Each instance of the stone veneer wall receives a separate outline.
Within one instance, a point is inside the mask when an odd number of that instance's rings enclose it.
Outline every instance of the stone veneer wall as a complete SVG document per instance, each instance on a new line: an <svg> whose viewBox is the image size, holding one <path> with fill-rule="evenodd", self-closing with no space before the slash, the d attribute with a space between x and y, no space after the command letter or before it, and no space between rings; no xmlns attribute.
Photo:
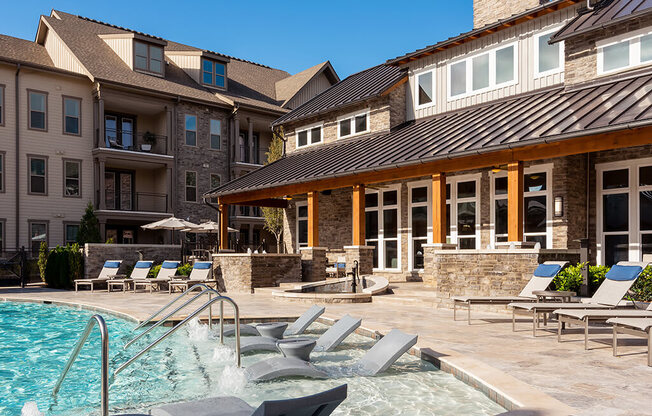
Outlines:
<svg viewBox="0 0 652 416"><path fill-rule="evenodd" d="M539 0L473 0L473 8L474 28L478 28L488 24L493 23L501 19L507 18L513 15L535 7L539 6Z"/></svg>
<svg viewBox="0 0 652 416"><path fill-rule="evenodd" d="M166 260L179 260L181 248L179 245L162 245L120 244L85 244L84 249L84 274L86 278L94 278L98 276L106 260L123 260L119 273L125 273L128 267L132 266L140 259L138 251L143 252L143 260L149 260L159 264Z"/></svg>
<svg viewBox="0 0 652 416"><path fill-rule="evenodd" d="M229 293L252 293L254 288L278 286L282 282L301 282L301 254L253 254L241 253L229 254L218 254L213 256L213 272L218 282L218 288Z"/></svg>

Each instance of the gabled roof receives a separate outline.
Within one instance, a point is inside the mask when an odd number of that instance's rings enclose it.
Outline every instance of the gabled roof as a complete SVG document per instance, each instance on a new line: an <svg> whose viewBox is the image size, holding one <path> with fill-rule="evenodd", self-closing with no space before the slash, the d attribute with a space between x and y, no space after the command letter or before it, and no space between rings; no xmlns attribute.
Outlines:
<svg viewBox="0 0 652 416"><path fill-rule="evenodd" d="M366 100L380 95L402 80L407 77L407 73L399 68L382 64L352 75L339 82L314 98L276 120L272 125L278 125L291 121L295 121L317 115Z"/></svg>
<svg viewBox="0 0 652 416"><path fill-rule="evenodd" d="M607 27L631 19L652 13L652 0L602 0L594 5L593 10L586 9L581 10L577 17L566 25L551 38L551 42L557 42L580 34Z"/></svg>
<svg viewBox="0 0 652 416"><path fill-rule="evenodd" d="M207 195L219 196L370 172L375 172L402 166L415 166L423 163L485 153L587 135L652 125L652 71L641 75L606 83L595 84L571 91L559 87L465 108L409 123L391 132L370 137L342 140L292 153L277 161L211 191Z"/></svg>
<svg viewBox="0 0 652 416"><path fill-rule="evenodd" d="M323 73L327 76L332 85L340 81L339 77L328 60L284 79L277 81L275 86L276 90L276 98L281 102L281 106L285 107L290 100L305 86L314 78Z"/></svg>
<svg viewBox="0 0 652 416"><path fill-rule="evenodd" d="M57 68L51 59L45 47L34 42L0 34L0 61L19 64L42 69L67 75L83 77L83 75Z"/></svg>

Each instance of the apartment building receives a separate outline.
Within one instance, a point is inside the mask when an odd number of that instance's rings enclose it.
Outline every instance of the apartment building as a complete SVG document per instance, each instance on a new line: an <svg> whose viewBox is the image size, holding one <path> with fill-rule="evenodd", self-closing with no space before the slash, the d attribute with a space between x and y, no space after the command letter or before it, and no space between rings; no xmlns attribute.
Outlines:
<svg viewBox="0 0 652 416"><path fill-rule="evenodd" d="M362 273L373 273L394 280L421 280L434 286L443 294L495 294L516 292L537 262L555 258L611 265L623 260L638 261L652 257L652 95L652 8L646 1L626 0L601 1L475 0L473 30L398 57L347 78L319 96L279 118L273 125L283 127L289 147L285 159L208 193L223 205L256 201L261 205L286 204L285 244L289 251L306 253L306 258L345 252L348 264L357 259Z"/></svg>
<svg viewBox="0 0 652 416"><path fill-rule="evenodd" d="M195 222L217 219L216 207L201 197L206 191L261 167L266 161L265 153L272 138L271 122L340 80L328 61L294 75L281 70L83 17L53 10L50 16L40 16L34 42L0 35L0 248L37 247L43 240L51 246L75 241L80 219L89 201L94 205L100 224L102 237L120 243L160 243L170 241L170 232L141 230L142 225L173 215ZM259 209L233 206L231 243L242 247L259 243L265 237Z"/></svg>

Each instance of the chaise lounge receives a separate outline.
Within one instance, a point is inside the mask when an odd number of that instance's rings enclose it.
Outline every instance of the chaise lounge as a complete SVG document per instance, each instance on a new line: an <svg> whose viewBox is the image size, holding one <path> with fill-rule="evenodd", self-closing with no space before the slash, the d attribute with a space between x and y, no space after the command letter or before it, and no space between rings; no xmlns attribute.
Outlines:
<svg viewBox="0 0 652 416"><path fill-rule="evenodd" d="M97 283L107 283L111 279L117 275L120 267L122 263L122 260L107 260L104 264L102 269L99 274L97 278L89 279L81 279L75 280L75 291L78 291L79 286L90 286L91 294L94 289L94 285Z"/></svg>
<svg viewBox="0 0 652 416"><path fill-rule="evenodd" d="M300 335L315 321L325 312L325 308L317 305L314 305L305 312L293 323L285 330L284 335ZM251 335L258 336L260 334L254 325L244 324L240 324L240 335ZM232 324L224 326L224 336L231 336L235 335L235 326Z"/></svg>
<svg viewBox="0 0 652 416"><path fill-rule="evenodd" d="M617 348L618 340L617 335L621 333L647 338L648 344L647 361L648 361L647 365L652 367L652 318L629 318L621 317L607 320L608 323L613 325L613 354L616 358L618 355Z"/></svg>
<svg viewBox="0 0 652 416"><path fill-rule="evenodd" d="M149 273L151 269L153 262L151 261L138 261L135 265L129 278L113 278L107 282L108 290L110 293L113 287L121 287L123 292L124 292L128 289L130 284L136 279L145 279Z"/></svg>
<svg viewBox="0 0 652 416"><path fill-rule="evenodd" d="M156 278L133 279L133 290L135 293L139 286L145 289L149 288L150 294L155 287L157 291L160 290L162 284L168 284L173 277L176 273L180 263L177 261L173 261L165 260L162 264Z"/></svg>
<svg viewBox="0 0 652 416"><path fill-rule="evenodd" d="M212 262L208 261L196 261L193 266L191 273L187 278L173 278L168 282L169 293L173 292L176 287L183 291L187 290L191 285L202 283L213 283L216 281L208 279L212 271Z"/></svg>

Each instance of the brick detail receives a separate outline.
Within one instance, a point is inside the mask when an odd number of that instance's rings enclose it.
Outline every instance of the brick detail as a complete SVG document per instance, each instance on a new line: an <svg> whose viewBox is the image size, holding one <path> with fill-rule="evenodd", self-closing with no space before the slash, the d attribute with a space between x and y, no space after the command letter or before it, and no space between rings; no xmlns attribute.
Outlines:
<svg viewBox="0 0 652 416"><path fill-rule="evenodd" d="M253 293L253 288L266 287L273 287L285 282L301 282L301 256L294 254L244 254L219 254L214 256L213 263L213 273L218 282L218 288L229 293Z"/></svg>

